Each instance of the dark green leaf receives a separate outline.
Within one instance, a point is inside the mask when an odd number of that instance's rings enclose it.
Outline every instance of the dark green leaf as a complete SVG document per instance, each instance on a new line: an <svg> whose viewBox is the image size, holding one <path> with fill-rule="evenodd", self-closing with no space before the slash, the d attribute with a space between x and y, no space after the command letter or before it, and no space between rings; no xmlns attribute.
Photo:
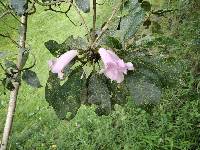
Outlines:
<svg viewBox="0 0 200 150"><path fill-rule="evenodd" d="M97 110L98 112L96 113L101 114L109 114L111 110L111 103L110 94L107 86L104 79L98 75L96 74L95 74L90 77L88 88L88 103L93 104L99 105L100 106Z"/></svg>
<svg viewBox="0 0 200 150"><path fill-rule="evenodd" d="M67 51L64 51L60 50L60 43L59 45L56 41L52 40L50 40L44 43L45 47L49 50L52 55L56 57L56 56L60 56L62 54L66 52Z"/></svg>
<svg viewBox="0 0 200 150"><path fill-rule="evenodd" d="M6 78L2 80L2 83L5 88L11 91L15 89L14 84L13 86L12 79L10 78Z"/></svg>
<svg viewBox="0 0 200 150"><path fill-rule="evenodd" d="M29 50L25 49L22 49L23 53L23 57L21 65L23 69L24 65L25 66L27 59L28 61L29 55Z"/></svg>
<svg viewBox="0 0 200 150"><path fill-rule="evenodd" d="M106 46L110 47L111 48L122 49L122 45L119 41L119 40L113 37L109 36L105 37L104 41Z"/></svg>
<svg viewBox="0 0 200 150"><path fill-rule="evenodd" d="M90 11L90 0L75 0L75 2L79 9L83 11L85 13L91 12Z"/></svg>
<svg viewBox="0 0 200 150"><path fill-rule="evenodd" d="M150 11L151 10L151 6L150 2L146 1L144 1L141 3L141 7L146 11Z"/></svg>
<svg viewBox="0 0 200 150"><path fill-rule="evenodd" d="M152 20L148 19L144 21L143 25L143 27L144 25L147 30L151 24L151 21Z"/></svg>
<svg viewBox="0 0 200 150"><path fill-rule="evenodd" d="M84 39L79 37L75 39L73 36L69 36L64 42L60 44L56 41L52 40L50 40L44 43L45 46L50 52L53 56L58 57L63 54L67 51L75 49L84 49L84 50L87 48L87 44Z"/></svg>
<svg viewBox="0 0 200 150"><path fill-rule="evenodd" d="M155 84L148 80L134 74L130 74L132 75L128 75L126 79L126 83L127 85L131 96L137 105L147 104L151 104L158 103L160 101L161 97L161 92L160 88L155 85Z"/></svg>
<svg viewBox="0 0 200 150"><path fill-rule="evenodd" d="M60 48L63 49L71 50L74 49L81 49L85 50L87 48L87 44L85 40L86 39L84 39L80 37L74 38L72 34L71 36L69 36L61 45L60 43Z"/></svg>
<svg viewBox="0 0 200 150"><path fill-rule="evenodd" d="M121 41L123 42L131 38L136 32L138 28L138 27L142 22L144 18L145 13L144 12L141 8L139 4L134 1L133 2L131 0L131 2L128 6L130 7L128 7L129 9L127 15L126 14L123 18L122 16L120 27L121 28L120 32L121 34L120 33Z"/></svg>
<svg viewBox="0 0 200 150"><path fill-rule="evenodd" d="M57 77L57 75L50 72L49 71L49 76L45 89L45 97L50 106L52 106L55 111L57 115L60 119L66 119L66 117L67 113L71 112L72 113L71 118L75 116L77 111L81 104L81 101L84 96L81 94L85 93L83 91L85 87L85 81L80 79L81 77L82 71L81 73L80 67L72 72L68 79L61 87L60 82L60 81Z"/></svg>
<svg viewBox="0 0 200 150"><path fill-rule="evenodd" d="M39 78L38 78L36 73L30 70L25 70L22 75L22 79L29 85L33 87L38 88L42 87L40 83Z"/></svg>
<svg viewBox="0 0 200 150"><path fill-rule="evenodd" d="M11 0L11 6L16 13L16 14L20 16L24 14L27 8L27 0Z"/></svg>
<svg viewBox="0 0 200 150"><path fill-rule="evenodd" d="M12 61L6 60L5 59L4 64L7 69L9 68L13 68L16 69L17 67L15 63Z"/></svg>

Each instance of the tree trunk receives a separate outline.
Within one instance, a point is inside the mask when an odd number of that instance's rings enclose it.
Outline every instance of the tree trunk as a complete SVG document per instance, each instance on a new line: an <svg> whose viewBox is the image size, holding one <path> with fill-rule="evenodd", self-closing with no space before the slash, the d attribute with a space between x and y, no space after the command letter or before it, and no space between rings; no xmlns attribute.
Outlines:
<svg viewBox="0 0 200 150"><path fill-rule="evenodd" d="M18 69L18 73L16 75L16 79L20 78L19 79L18 81L17 79L15 83L13 83L14 87L15 87L13 91L10 92L10 97L8 109L5 126L4 129L1 145L0 150L6 150L6 149L8 142L12 127L13 120L16 106L17 98L20 85L20 79L21 73L20 71L23 67L25 63L23 59L25 47L26 36L27 28L27 20L28 14L26 14L21 16L20 34L19 41L19 51L17 65Z"/></svg>

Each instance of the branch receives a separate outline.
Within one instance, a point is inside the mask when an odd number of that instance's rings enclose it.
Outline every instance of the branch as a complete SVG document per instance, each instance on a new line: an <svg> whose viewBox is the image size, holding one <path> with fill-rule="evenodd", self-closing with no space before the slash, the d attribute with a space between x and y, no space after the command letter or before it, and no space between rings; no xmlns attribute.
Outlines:
<svg viewBox="0 0 200 150"><path fill-rule="evenodd" d="M16 42L16 41L12 39L10 35L5 35L0 33L0 36L6 38L7 38L13 43L19 47L21 46Z"/></svg>
<svg viewBox="0 0 200 150"><path fill-rule="evenodd" d="M54 5L58 3L66 2L66 0L58 0L51 2L46 2L48 3L44 2L46 3L41 2L38 0L34 0L34 2L42 6L49 6Z"/></svg>
<svg viewBox="0 0 200 150"><path fill-rule="evenodd" d="M7 11L3 13L0 15L0 19L9 14L10 14L10 10L7 10Z"/></svg>
<svg viewBox="0 0 200 150"><path fill-rule="evenodd" d="M89 36L91 41L92 41L92 39L91 35L89 31L89 29L87 25L83 16L82 16L80 11L77 6L73 4L74 3L68 0L58 0L50 3L48 2L49 3L44 3L37 1L39 0L34 0L36 3L42 6L49 6L59 3L65 2L71 4L75 9L75 10L79 16L81 20L83 25L84 25L86 31Z"/></svg>
<svg viewBox="0 0 200 150"><path fill-rule="evenodd" d="M52 8L51 5L50 5L48 9L44 10L47 11L49 10L57 13L61 13L66 15L66 16L69 20L74 26L78 26L74 23L74 20L73 22L69 16L68 17L68 12L69 12L72 6L72 4L70 4L67 10L66 11L58 10ZM73 0L71 0L70 3L74 3L73 2Z"/></svg>
<svg viewBox="0 0 200 150"><path fill-rule="evenodd" d="M119 9L121 5L121 3L117 5L114 9L110 17L106 23L101 30L101 32L100 33L91 46L91 48L95 48L95 45L99 44L97 43L99 40L103 35L108 28L110 24L110 23L114 16L117 12Z"/></svg>
<svg viewBox="0 0 200 150"><path fill-rule="evenodd" d="M93 24L92 37L92 42L94 42L96 37L96 0L93 0Z"/></svg>
<svg viewBox="0 0 200 150"><path fill-rule="evenodd" d="M0 4L7 10L11 12L9 13L20 23L22 22L12 13L12 9L8 6L7 6L2 2L0 0Z"/></svg>
<svg viewBox="0 0 200 150"><path fill-rule="evenodd" d="M14 88L15 89L10 92L10 97L8 109L5 126L4 129L1 146L0 145L0 150L6 150L10 134L12 128L13 118L14 120L14 115L16 107L16 103L19 89L20 85L20 80L16 80L21 76L21 71L19 71L14 78L15 80L13 83ZM19 51L17 65L18 70L21 70L23 67L23 63L22 65L23 59L23 49L25 49L26 34L27 30L27 18L28 14L24 14L26 15L21 16L20 34L19 45L20 46Z"/></svg>

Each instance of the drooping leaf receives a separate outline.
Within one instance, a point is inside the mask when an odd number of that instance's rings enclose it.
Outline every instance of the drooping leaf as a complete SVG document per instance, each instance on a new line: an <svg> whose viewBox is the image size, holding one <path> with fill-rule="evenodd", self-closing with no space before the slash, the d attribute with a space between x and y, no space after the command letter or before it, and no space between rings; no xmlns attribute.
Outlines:
<svg viewBox="0 0 200 150"><path fill-rule="evenodd" d="M131 96L137 105L150 104L154 104L159 102L161 98L161 90L160 88L156 86L156 84L151 81L144 78L140 76L136 75L133 73L134 74L129 74L126 79L126 83L129 90Z"/></svg>
<svg viewBox="0 0 200 150"><path fill-rule="evenodd" d="M38 88L42 87L40 83L39 78L38 78L36 73L30 70L25 70L24 72L23 70L22 78L27 84L33 87Z"/></svg>
<svg viewBox="0 0 200 150"><path fill-rule="evenodd" d="M66 115L70 112L71 114L70 118L74 117L75 116L77 111L80 106L82 98L82 92L85 86L85 81L80 79L81 77L82 72L81 72L80 68L78 68L73 71L66 82L62 85L60 85L60 80L56 77L58 76L54 74L50 72L49 71L49 76L45 89L45 97L50 106L52 106L56 113L59 119L66 119Z"/></svg>
<svg viewBox="0 0 200 150"><path fill-rule="evenodd" d="M119 34L122 42L124 42L132 37L133 37L133 36L136 32L138 28L138 27L142 22L144 18L145 14L141 7L140 8L140 4L136 1L134 0L130 0L128 4L127 5L128 11L126 8L125 11L127 12L123 18L122 16L120 27L121 28L120 33L122 34Z"/></svg>
<svg viewBox="0 0 200 150"><path fill-rule="evenodd" d="M75 0L75 2L79 9L83 11L85 13L91 12L90 11L90 0Z"/></svg>
<svg viewBox="0 0 200 150"><path fill-rule="evenodd" d="M100 114L109 114L111 110L111 103L110 94L107 86L104 79L98 75L96 74L95 74L90 77L88 88L88 103L91 104L95 104L100 106L97 109L97 113Z"/></svg>
<svg viewBox="0 0 200 150"><path fill-rule="evenodd" d="M11 0L11 6L18 16L22 16L25 12L27 8L27 0Z"/></svg>

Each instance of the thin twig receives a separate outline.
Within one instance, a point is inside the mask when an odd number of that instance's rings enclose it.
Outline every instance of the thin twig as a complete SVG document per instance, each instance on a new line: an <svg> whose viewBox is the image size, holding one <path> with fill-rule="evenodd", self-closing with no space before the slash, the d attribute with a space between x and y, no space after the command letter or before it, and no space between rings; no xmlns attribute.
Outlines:
<svg viewBox="0 0 200 150"><path fill-rule="evenodd" d="M66 0L58 0L51 2L46 3L45 1L45 3L41 2L38 0L34 0L36 3L42 6L47 6L54 5L58 3L66 2Z"/></svg>
<svg viewBox="0 0 200 150"><path fill-rule="evenodd" d="M10 35L5 35L0 33L0 36L6 38L7 38L13 43L19 47L21 46L16 42L16 41L12 39Z"/></svg>
<svg viewBox="0 0 200 150"><path fill-rule="evenodd" d="M96 0L93 0L93 24L92 37L92 42L94 42L96 37Z"/></svg>
<svg viewBox="0 0 200 150"><path fill-rule="evenodd" d="M42 6L48 6L53 5L59 3L63 3L64 2L68 3L72 5L79 16L81 20L83 25L84 25L86 31L89 36L91 41L92 41L92 39L91 35L89 31L89 29L84 18L81 13L77 6L73 4L74 3L68 0L58 0L53 2L47 3L43 3L37 0L34 0L36 3Z"/></svg>
<svg viewBox="0 0 200 150"><path fill-rule="evenodd" d="M106 23L101 30L101 32L100 33L91 46L91 48L95 48L95 45L99 44L97 43L99 40L103 35L108 28L110 24L110 23L114 16L117 12L119 9L121 5L121 3L117 5L114 9L111 15Z"/></svg>
<svg viewBox="0 0 200 150"><path fill-rule="evenodd" d="M0 19L9 14L10 14L10 10L7 10L7 11L3 13L0 15Z"/></svg>
<svg viewBox="0 0 200 150"><path fill-rule="evenodd" d="M11 15L20 23L22 22L12 13L12 9L8 6L7 6L2 2L0 0L0 4L7 10L9 10Z"/></svg>

